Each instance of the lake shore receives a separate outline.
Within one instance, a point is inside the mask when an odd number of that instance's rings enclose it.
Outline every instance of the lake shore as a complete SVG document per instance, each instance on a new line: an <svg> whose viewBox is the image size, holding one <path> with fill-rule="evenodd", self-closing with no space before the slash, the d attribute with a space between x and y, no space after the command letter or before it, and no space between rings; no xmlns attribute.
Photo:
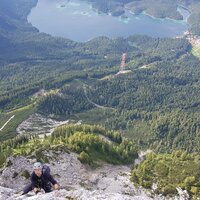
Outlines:
<svg viewBox="0 0 200 200"><path fill-rule="evenodd" d="M86 42L91 39L102 36L106 36L110 38L124 37L128 37L131 35L148 35L151 37L169 37L173 38L183 34L183 32L187 30L187 24L183 21L179 21L171 19L163 18L164 19L157 18L145 12L142 13L137 16L131 11L125 7L126 11L124 15L128 18L117 17L106 14L102 15L97 12L92 8L91 9L91 4L84 1L77 0L73 0L73 2L80 6L72 6L75 4L68 4L60 9L57 2L46 0L39 0L37 5L31 12L28 17L28 21L41 32L47 33L53 36L67 38L79 42ZM58 4L63 6L63 3ZM78 34L81 32L83 34ZM48 23L51 21L51 24Z"/></svg>
<svg viewBox="0 0 200 200"><path fill-rule="evenodd" d="M180 7L181 8L185 10L187 10L188 14L189 15L185 18L187 19L180 20L167 17L162 18L156 17L155 16L150 14L144 10L140 13L138 14L133 12L129 7L125 6L125 9L130 12L130 13L134 15L138 15L138 16L142 14L143 15L150 17L155 20L159 20L162 21L167 20L171 20L171 21L180 23L185 22L187 23L187 20L189 16L191 13L188 9L181 6L180 6L176 9L179 10L180 15L181 13ZM182 14L183 18L184 18L184 17Z"/></svg>

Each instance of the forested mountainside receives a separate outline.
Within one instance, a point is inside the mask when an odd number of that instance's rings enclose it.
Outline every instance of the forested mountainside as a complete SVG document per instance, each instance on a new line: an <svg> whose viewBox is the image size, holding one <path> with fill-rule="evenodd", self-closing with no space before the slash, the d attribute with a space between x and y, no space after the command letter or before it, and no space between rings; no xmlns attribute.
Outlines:
<svg viewBox="0 0 200 200"><path fill-rule="evenodd" d="M72 83L62 87L57 93L53 93L42 98L39 103L39 112L51 114L58 116L74 117L78 113L87 111L87 114L82 116L83 121L88 122L101 123L112 129L121 129L128 136L138 140L141 145L156 148L162 151L170 151L174 148L183 148L189 151L199 151L198 143L199 127L199 76L199 60L190 54L190 45L185 39L155 39L139 36L135 36L127 39L129 43L137 49L131 53L127 53L127 69L129 73L116 75L104 76L94 76L90 75L85 79L72 81ZM101 120L95 117L97 115L94 103L105 107L102 112ZM94 115L93 119L87 119L88 115Z"/></svg>
<svg viewBox="0 0 200 200"><path fill-rule="evenodd" d="M120 133L115 131L109 131L104 128L100 126L80 125L63 125L55 130L50 137L46 137L42 140L36 136L25 135L19 136L14 139L3 142L0 146L0 168L4 164L7 158L12 155L22 155L31 158L37 157L40 161L48 163L48 156L45 156L43 153L50 150L59 150L69 152L70 150L79 154L80 154L79 158L83 163L87 163L91 165L96 165L100 159L101 160L114 164L129 164L134 162L134 159L138 157L137 149L137 145L132 141L121 137Z"/></svg>
<svg viewBox="0 0 200 200"><path fill-rule="evenodd" d="M145 160L142 164L137 166L132 172L132 179L136 184L141 185L146 188L151 188L154 183L154 192L157 194L163 193L165 196L174 194L178 193L176 188L182 188L189 192L190 197L184 199L198 199L199 195L199 188L200 184L199 180L200 176L199 170L200 160L199 154L189 154L185 152L181 151L176 151L171 154L163 154L157 155L153 153L148 155Z"/></svg>
<svg viewBox="0 0 200 200"><path fill-rule="evenodd" d="M46 34L40 33L28 23L23 17L36 2L32 1L26 2L21 0L16 2L11 5L23 6L23 10L13 9L14 14L7 13L1 6L2 16L6 17L9 25L17 28L8 30L1 26L0 32L4 46L1 46L1 61L0 74L1 78L0 91L0 108L5 111L9 109L31 104L33 100L32 95L41 89L54 90L40 99L35 109L43 113L65 118L74 118L77 114L85 112L87 116L82 117L85 122L101 123L111 129L121 129L126 136L134 138L145 147L154 147L161 151L181 147L190 151L199 151L198 144L199 124L199 77L200 73L199 58L193 56L191 52L192 46L186 39L152 38L145 36L131 36L127 38L110 39L105 37L100 37L84 43L79 43L61 38L54 38ZM115 75L119 70L122 51L127 53L126 69L130 73ZM90 115L96 115L96 104L109 108L101 114L102 120L86 119ZM1 114L2 125L13 115ZM33 112L33 106L28 106L22 112L28 114ZM15 114L22 111L18 110L13 112ZM189 118L192 123L187 123ZM187 138L191 139L189 144ZM18 15L19 19L14 16Z"/></svg>
<svg viewBox="0 0 200 200"><path fill-rule="evenodd" d="M200 62L199 57L193 55L193 47L186 38L153 38L137 35L126 38L113 39L105 37L96 38L84 43L78 43L67 39L52 37L47 34L41 33L27 22L26 17L30 10L37 2L33 0L28 1L22 0L5 0L0 0L0 116L0 140L5 141L0 144L0 159L2 167L7 157L13 155L33 156L44 162L48 162L48 158L38 152L37 148L44 146L47 150L57 149L74 151L80 155L80 161L95 165L96 159L116 164L132 163L139 150L151 148L158 154L151 154L144 163L132 170L132 181L147 188L152 187L152 182L156 182L158 187L155 192L167 195L175 193L175 188L180 187L189 191L191 195L198 195L200 189L198 179L199 156L200 114L200 97L199 93L200 83ZM53 135L42 140L35 136L21 136L15 138L17 126L31 114L37 112L59 119L67 119L90 124L98 124L102 126L85 126L61 127L56 130ZM199 12L198 1L177 1L171 4L176 7L177 3L187 7L192 12L188 22L193 25L193 33L198 34ZM117 5L122 8L128 5L135 9L146 1L117 1ZM177 179L173 175L177 173L177 169L185 164L194 171L191 176L184 172L187 168L181 168L182 175L177 174ZM121 60L122 53L126 53L126 65L124 73L118 73ZM158 1L160 5L171 1ZM101 1L96 1L95 7ZM9 120L9 126L4 126ZM141 11L147 10L143 6ZM177 149L184 150L177 153ZM171 163L175 163L171 169Z"/></svg>
<svg viewBox="0 0 200 200"><path fill-rule="evenodd" d="M156 58L152 58L148 55L142 55L144 47L141 52L140 46L137 47L131 44L132 40L120 38L113 40L106 38L98 38L83 44L60 38L53 38L46 34L42 34L40 33L26 21L25 17L30 10L32 6L36 4L36 0L26 1L20 0L17 2L14 0L9 4L6 0L1 0L0 17L2 17L0 24L0 36L1 40L0 53L1 72L0 97L0 107L13 106L12 104L16 104L22 102L22 98L32 94L42 87L47 88L51 88L57 85L59 86L63 84L67 79L71 80L71 77L87 76L89 72L93 74L92 69L97 68L99 73L108 74L114 70L111 67L118 65L120 61L120 56L122 52L126 52L131 59L137 59L141 60L150 59L158 59ZM139 37L142 43L138 45L144 46L144 45L149 46L146 43L148 36L144 41ZM157 51L159 50L164 47L158 47ZM159 40L156 40L154 46L155 46ZM152 61L145 61L147 64ZM156 57L157 52L152 57ZM154 40L149 38L150 42ZM84 68L85 71L79 71ZM90 69L86 72L86 68ZM105 69L100 72L103 67ZM95 69L95 74L98 71Z"/></svg>

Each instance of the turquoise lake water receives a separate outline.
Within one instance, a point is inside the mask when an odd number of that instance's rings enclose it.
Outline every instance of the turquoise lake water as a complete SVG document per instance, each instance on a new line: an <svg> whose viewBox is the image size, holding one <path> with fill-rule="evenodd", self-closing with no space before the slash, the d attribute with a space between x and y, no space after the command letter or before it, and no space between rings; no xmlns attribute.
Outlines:
<svg viewBox="0 0 200 200"><path fill-rule="evenodd" d="M184 17L184 20L176 21L178 20L164 19L156 19L151 17L144 14L136 15L126 10L126 14L127 18L118 17L114 17L109 15L103 14L98 14L92 7L90 3L84 1L74 0L69 1L67 0L39 0L37 6L33 8L31 12L28 17L28 21L34 26L39 29L40 32L44 32L52 35L71 39L76 41L83 42L87 41L93 38L100 36L107 36L111 38L122 37L127 37L131 35L137 34L148 35L154 37L173 37L182 35L187 29L187 25L186 20L189 14L185 9L179 8L179 10Z"/></svg>

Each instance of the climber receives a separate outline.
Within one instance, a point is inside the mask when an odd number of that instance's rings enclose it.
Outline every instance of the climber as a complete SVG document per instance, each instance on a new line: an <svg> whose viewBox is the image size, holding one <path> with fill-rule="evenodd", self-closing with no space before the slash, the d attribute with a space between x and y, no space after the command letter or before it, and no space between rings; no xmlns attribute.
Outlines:
<svg viewBox="0 0 200 200"><path fill-rule="evenodd" d="M31 191L33 190L36 194L41 191L42 188L46 193L53 191L52 190L52 184L55 191L60 189L60 187L56 180L52 177L50 173L50 169L47 165L43 165L39 162L35 162L33 166L33 172L31 175L31 183L24 188L22 195L26 194Z"/></svg>

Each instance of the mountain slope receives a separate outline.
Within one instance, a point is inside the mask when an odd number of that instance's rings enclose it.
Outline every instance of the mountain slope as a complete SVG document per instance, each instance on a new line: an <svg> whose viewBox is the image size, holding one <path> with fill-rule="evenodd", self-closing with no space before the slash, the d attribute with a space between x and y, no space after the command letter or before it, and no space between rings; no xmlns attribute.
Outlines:
<svg viewBox="0 0 200 200"><path fill-rule="evenodd" d="M158 196L152 197L150 193L139 188L134 187L130 180L130 167L124 166L114 166L105 164L97 169L91 169L81 164L75 155L71 153L69 154L58 152L49 152L52 156L52 160L46 165L50 166L52 175L58 180L61 185L62 189L59 191L55 191L51 193L34 195L33 193L29 193L31 195L19 196L19 192L29 181L22 176L24 170L27 170L30 174L32 167L32 163L35 160L27 159L20 157L15 157L17 158L10 157L9 162L13 164L4 169L2 174L0 177L1 183L4 182L4 187L0 187L0 198L3 200L9 199L10 200L28 199L32 200L40 198L45 200L54 199L74 199L72 198L85 200L90 199L97 199L106 200L104 199L117 200L123 199L130 200L151 200L153 199L162 200L164 196ZM60 161L55 161L55 157ZM12 178L12 173L15 174ZM169 197L168 200L173 199ZM16 177L16 172L18 174ZM14 184L17 182L19 184Z"/></svg>

